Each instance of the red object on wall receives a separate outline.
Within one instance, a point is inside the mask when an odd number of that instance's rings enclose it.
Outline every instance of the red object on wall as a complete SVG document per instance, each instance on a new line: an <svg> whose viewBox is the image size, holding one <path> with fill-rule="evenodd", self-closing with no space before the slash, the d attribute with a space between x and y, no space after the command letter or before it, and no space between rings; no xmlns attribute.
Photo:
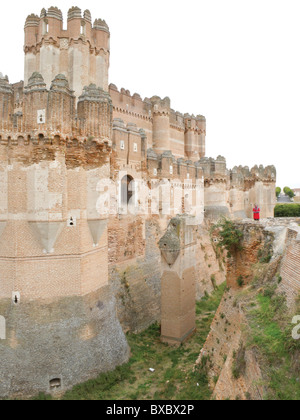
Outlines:
<svg viewBox="0 0 300 420"><path fill-rule="evenodd" d="M261 211L259 207L257 206L256 205L254 209L253 207L254 220L259 221L260 219L260 211Z"/></svg>

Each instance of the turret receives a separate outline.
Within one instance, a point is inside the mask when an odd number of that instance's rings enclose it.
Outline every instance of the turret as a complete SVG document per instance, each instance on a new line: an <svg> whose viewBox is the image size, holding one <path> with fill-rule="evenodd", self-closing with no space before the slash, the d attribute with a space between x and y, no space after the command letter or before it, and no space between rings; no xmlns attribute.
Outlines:
<svg viewBox="0 0 300 420"><path fill-rule="evenodd" d="M197 129L198 136L198 140L199 152L200 158L201 158L205 157L206 153L206 119L204 116L200 115L196 118L197 123L198 131Z"/></svg>
<svg viewBox="0 0 300 420"><path fill-rule="evenodd" d="M217 175L226 176L227 169L226 166L226 159L224 157L220 156L218 156L215 162L215 172Z"/></svg>
<svg viewBox="0 0 300 420"><path fill-rule="evenodd" d="M89 86L84 88L84 90L78 101L78 117L81 123L81 127L86 132L89 137L94 137L98 139L111 139L112 121L112 102L109 94L102 89L95 87L97 86L92 84Z"/></svg>
<svg viewBox="0 0 300 420"><path fill-rule="evenodd" d="M171 151L170 138L170 99L167 97L163 100L159 97L156 96L151 98L152 107L153 123L153 148L156 153L160 154L166 151Z"/></svg>
<svg viewBox="0 0 300 420"><path fill-rule="evenodd" d="M185 153L188 158L195 162L204 157L206 153L205 141L206 131L206 121L205 117L201 116L190 116L189 114L185 114L184 118L185 126Z"/></svg>
<svg viewBox="0 0 300 420"><path fill-rule="evenodd" d="M39 42L44 38L52 38L56 41L60 35L63 28L63 16L61 10L55 7L50 7L48 10L42 9L40 17L39 32Z"/></svg>
<svg viewBox="0 0 300 420"><path fill-rule="evenodd" d="M57 131L63 134L67 135L72 132L72 122L74 118L75 114L75 99L74 92L70 90L68 82L65 76L59 73L52 82L49 94L48 105L48 113L47 111L48 125L51 130Z"/></svg>
<svg viewBox="0 0 300 420"><path fill-rule="evenodd" d="M184 118L185 120L185 154L187 158L192 160L193 161L198 161L200 157L199 153L200 149L199 150L198 132L198 128L196 120L194 116L190 116L189 114L185 114Z"/></svg>
<svg viewBox="0 0 300 420"><path fill-rule="evenodd" d="M9 129L9 125L10 125L14 107L14 96L12 87L9 83L8 77L6 76L4 77L1 72L0 75L0 127L3 129Z"/></svg>
<svg viewBox="0 0 300 420"><path fill-rule="evenodd" d="M103 90L108 91L109 70L110 60L110 35L109 28L105 21L100 19L96 19L93 26L93 37L95 40L96 45L95 56L95 77L94 82L98 86L102 88Z"/></svg>
<svg viewBox="0 0 300 420"><path fill-rule="evenodd" d="M28 84L25 88L24 103L23 105L24 109L24 117L25 125L27 132L36 133L36 131L43 132L45 128L47 121L47 112L48 92L43 78L40 73L34 72L30 78Z"/></svg>
<svg viewBox="0 0 300 420"><path fill-rule="evenodd" d="M26 86L31 75L39 69L37 63L37 44L39 31L40 19L37 15L32 14L27 17L24 30L25 34L25 38L24 51L25 55L24 62L24 85Z"/></svg>

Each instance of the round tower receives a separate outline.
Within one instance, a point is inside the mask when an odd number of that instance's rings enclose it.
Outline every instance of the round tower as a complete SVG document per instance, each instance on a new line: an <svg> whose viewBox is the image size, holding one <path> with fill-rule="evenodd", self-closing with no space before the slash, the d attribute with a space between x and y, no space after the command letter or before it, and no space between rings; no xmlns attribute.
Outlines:
<svg viewBox="0 0 300 420"><path fill-rule="evenodd" d="M199 155L198 132L198 128L196 120L194 116L190 116L189 114L185 114L184 119L185 117L185 154L188 159L190 159L195 162L199 160Z"/></svg>
<svg viewBox="0 0 300 420"><path fill-rule="evenodd" d="M48 108L47 112L48 126L52 130L56 132L67 136L71 136L72 130L72 123L75 116L75 98L74 93L69 87L67 79L63 74L58 74L52 82L49 93L48 102Z"/></svg>
<svg viewBox="0 0 300 420"><path fill-rule="evenodd" d="M47 12L43 9L41 13L39 28L39 35L38 39L39 47L39 71L42 75L45 81L47 88L49 89L54 76L60 73L60 44L59 37L61 36L63 25L63 18L61 10L52 6Z"/></svg>
<svg viewBox="0 0 300 420"><path fill-rule="evenodd" d="M40 19L36 14L32 14L27 17L24 30L25 34L25 40L24 49L25 57L24 62L24 85L26 86L30 77L34 72L38 70L37 55L37 46L39 31Z"/></svg>
<svg viewBox="0 0 300 420"><path fill-rule="evenodd" d="M95 79L94 83L99 87L108 92L109 67L110 63L110 33L109 28L105 20L100 19L96 19L93 26L93 36L95 40Z"/></svg>
<svg viewBox="0 0 300 420"><path fill-rule="evenodd" d="M8 77L6 76L4 77L0 72L0 127L4 130L9 129L14 108L14 98L12 86L9 83Z"/></svg>
<svg viewBox="0 0 300 420"><path fill-rule="evenodd" d="M84 88L84 90L78 101L78 117L81 122L81 127L87 135L89 137L95 137L99 139L106 140L111 139L112 119L112 113L113 109L112 105L112 101L108 93L92 84L89 86Z"/></svg>
<svg viewBox="0 0 300 420"><path fill-rule="evenodd" d="M28 133L35 133L36 131L43 132L47 121L46 118L48 96L48 92L43 78L40 73L34 72L29 79L28 84L25 88L24 103L24 120L26 129Z"/></svg>
<svg viewBox="0 0 300 420"><path fill-rule="evenodd" d="M200 115L198 115L196 119L197 119L198 133L198 138L199 152L200 158L202 158L206 156L206 119L204 116Z"/></svg>
<svg viewBox="0 0 300 420"><path fill-rule="evenodd" d="M159 97L156 96L151 98L152 107L153 125L153 148L156 153L161 154L165 151L171 151L170 138L170 99L167 97L163 100Z"/></svg>

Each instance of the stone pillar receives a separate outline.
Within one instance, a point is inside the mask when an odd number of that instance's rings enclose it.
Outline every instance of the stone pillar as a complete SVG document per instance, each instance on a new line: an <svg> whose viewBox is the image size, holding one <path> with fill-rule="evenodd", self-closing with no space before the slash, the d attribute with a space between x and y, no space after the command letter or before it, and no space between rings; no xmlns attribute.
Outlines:
<svg viewBox="0 0 300 420"><path fill-rule="evenodd" d="M179 345L189 338L195 331L196 326L195 311L196 293L195 280L196 248L197 228L194 217L184 216L178 216L170 221L166 234L160 239L159 244L162 255L162 270L161 303L162 318L161 321L161 340L171 345Z"/></svg>

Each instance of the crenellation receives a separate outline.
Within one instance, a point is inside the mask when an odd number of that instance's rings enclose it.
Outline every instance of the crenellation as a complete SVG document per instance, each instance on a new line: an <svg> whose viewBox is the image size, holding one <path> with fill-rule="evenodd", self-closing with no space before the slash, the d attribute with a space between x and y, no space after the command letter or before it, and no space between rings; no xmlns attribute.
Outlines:
<svg viewBox="0 0 300 420"><path fill-rule="evenodd" d="M74 6L68 10L68 20L77 19L81 19L82 15L81 9L79 7L75 6Z"/></svg>
<svg viewBox="0 0 300 420"><path fill-rule="evenodd" d="M109 27L105 21L106 20L99 19L97 19L94 21L93 28L97 30L101 30L105 31L109 33Z"/></svg>

